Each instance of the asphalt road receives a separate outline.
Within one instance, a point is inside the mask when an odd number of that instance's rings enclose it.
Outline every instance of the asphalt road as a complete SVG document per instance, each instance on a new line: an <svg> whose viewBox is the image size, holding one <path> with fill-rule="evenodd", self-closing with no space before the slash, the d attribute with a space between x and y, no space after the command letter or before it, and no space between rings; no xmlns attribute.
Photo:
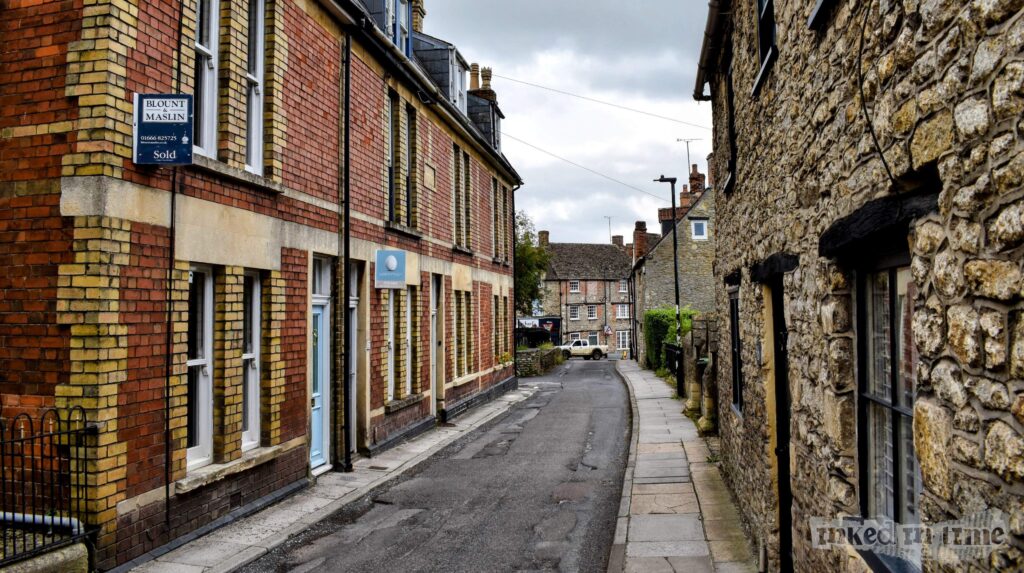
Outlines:
<svg viewBox="0 0 1024 573"><path fill-rule="evenodd" d="M628 395L611 362L571 360L545 377L526 379L520 383L540 388L531 398L514 406L509 412L459 440L394 481L383 486L245 568L249 572L377 572L606 571L619 503L630 432Z"/></svg>

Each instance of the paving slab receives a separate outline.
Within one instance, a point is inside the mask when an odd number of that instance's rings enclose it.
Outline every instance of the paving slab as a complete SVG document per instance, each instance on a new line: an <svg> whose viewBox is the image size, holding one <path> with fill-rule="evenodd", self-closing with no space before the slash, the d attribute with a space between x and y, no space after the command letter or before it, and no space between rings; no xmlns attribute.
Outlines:
<svg viewBox="0 0 1024 573"><path fill-rule="evenodd" d="M631 515L630 520L627 540L641 542L686 541L704 540L704 534L699 516L694 514L686 515Z"/></svg>
<svg viewBox="0 0 1024 573"><path fill-rule="evenodd" d="M668 494L636 495L632 496L629 513L634 515L643 514L670 514L699 513L700 509L695 494Z"/></svg>

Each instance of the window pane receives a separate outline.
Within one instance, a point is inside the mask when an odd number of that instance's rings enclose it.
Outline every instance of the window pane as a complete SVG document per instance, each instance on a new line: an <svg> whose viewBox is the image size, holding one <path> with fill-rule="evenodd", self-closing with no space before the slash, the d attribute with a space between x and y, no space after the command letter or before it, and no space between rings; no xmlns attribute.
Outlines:
<svg viewBox="0 0 1024 573"><path fill-rule="evenodd" d="M199 391L199 382L201 375L202 365L190 366L187 371L187 447L190 448L198 445L199 427L198 429Z"/></svg>
<svg viewBox="0 0 1024 573"><path fill-rule="evenodd" d="M896 295L897 341L899 361L897 384L897 405L912 409L916 390L916 371L918 359L917 349L913 339L912 323L913 317L913 299L916 294L916 288L908 266L896 270Z"/></svg>
<svg viewBox="0 0 1024 573"><path fill-rule="evenodd" d="M912 417L908 416L898 415L900 426L900 450L901 454L900 469L901 505L899 519L900 524L920 524L920 517L918 511L918 503L922 490L922 478L914 447L913 436Z"/></svg>
<svg viewBox="0 0 1024 573"><path fill-rule="evenodd" d="M198 25L197 23L198 32L197 43L207 47L210 46L210 20L211 0L199 0L199 4L197 9Z"/></svg>
<svg viewBox="0 0 1024 573"><path fill-rule="evenodd" d="M868 477L869 513L868 517L885 517L891 519L895 517L894 504L894 469L891 413L888 408L872 402L868 404Z"/></svg>
<svg viewBox="0 0 1024 573"><path fill-rule="evenodd" d="M323 261L319 259L314 258L313 262L312 293L318 295L323 293L322 279L323 273Z"/></svg>
<svg viewBox="0 0 1024 573"><path fill-rule="evenodd" d="M891 348L889 280L889 270L869 275L867 282L866 303L867 315L868 393L887 401L891 400L891 379L892 357Z"/></svg>
<svg viewBox="0 0 1024 573"><path fill-rule="evenodd" d="M249 4L248 35L248 71L251 75L256 76L258 71L259 53L259 34L262 27L260 20L260 15L261 9L260 3L264 0L250 0Z"/></svg>
<svg viewBox="0 0 1024 573"><path fill-rule="evenodd" d="M252 378L255 372L251 366L253 359L250 358L243 360L243 383L242 388L243 392L242 403L242 431L245 432L249 430L250 405L251 387L254 381Z"/></svg>
<svg viewBox="0 0 1024 573"><path fill-rule="evenodd" d="M591 332L588 337L589 344L593 346L598 344L598 333L594 332Z"/></svg>
<svg viewBox="0 0 1024 573"><path fill-rule="evenodd" d="M205 343L204 339L205 331L203 327L206 304L205 298L206 290L205 285L206 277L205 273L192 271L192 280L189 286L188 344L187 359L193 359L204 358Z"/></svg>
<svg viewBox="0 0 1024 573"><path fill-rule="evenodd" d="M253 353L253 322L255 278L250 275L246 275L243 280L243 354L249 354Z"/></svg>
<svg viewBox="0 0 1024 573"><path fill-rule="evenodd" d="M205 102L204 92L206 88L204 79L208 60L206 56L197 51L195 59L194 80L195 84L194 91L194 124L193 135L194 139L193 143L200 147L205 147L207 142L204 135L206 131L204 127L206 121L204 113L205 109L204 100Z"/></svg>

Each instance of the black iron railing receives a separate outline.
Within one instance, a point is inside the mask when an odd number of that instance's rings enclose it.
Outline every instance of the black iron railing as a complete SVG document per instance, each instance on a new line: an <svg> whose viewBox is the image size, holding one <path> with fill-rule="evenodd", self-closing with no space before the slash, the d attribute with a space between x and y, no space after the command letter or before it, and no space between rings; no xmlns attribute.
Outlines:
<svg viewBox="0 0 1024 573"><path fill-rule="evenodd" d="M68 411L46 410L35 418L23 413L8 419L0 419L0 545L0 566L85 539L92 532L86 524L88 500L85 476L87 435L96 434L96 427L86 421L84 409L75 408Z"/></svg>

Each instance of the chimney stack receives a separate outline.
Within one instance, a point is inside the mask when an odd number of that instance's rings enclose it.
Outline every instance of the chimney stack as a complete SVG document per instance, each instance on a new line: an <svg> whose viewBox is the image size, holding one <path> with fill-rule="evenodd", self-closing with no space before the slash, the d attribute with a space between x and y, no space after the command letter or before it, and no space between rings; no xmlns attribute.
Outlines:
<svg viewBox="0 0 1024 573"><path fill-rule="evenodd" d="M636 221L633 236L633 243L634 247L633 258L634 261L645 255L647 248L647 227L645 221Z"/></svg>
<svg viewBox="0 0 1024 573"><path fill-rule="evenodd" d="M496 92L491 88L492 70L489 66L481 68L478 67L474 69L479 69L482 80L482 84L475 79L471 82L471 93L476 96L491 102L497 102L497 97ZM477 64L472 65L477 67Z"/></svg>
<svg viewBox="0 0 1024 573"><path fill-rule="evenodd" d="M624 245L624 241L623 243L624 237L621 235L615 235L611 237L612 243L612 244L619 247L623 247Z"/></svg>
<svg viewBox="0 0 1024 573"><path fill-rule="evenodd" d="M426 15L424 4L425 0L413 0L412 11L412 28L414 32L422 33L423 29L423 21Z"/></svg>
<svg viewBox="0 0 1024 573"><path fill-rule="evenodd" d="M549 231L543 230L538 232L538 242L540 247L545 247L549 245Z"/></svg>
<svg viewBox="0 0 1024 573"><path fill-rule="evenodd" d="M712 153L707 156L707 163L709 170L707 177L707 187L714 188L714 182L712 174L711 165L713 164L713 160L714 154Z"/></svg>
<svg viewBox="0 0 1024 573"><path fill-rule="evenodd" d="M689 178L690 186L690 192L698 196L704 192L706 185L706 176L698 171L698 167L697 164L692 164Z"/></svg>
<svg viewBox="0 0 1024 573"><path fill-rule="evenodd" d="M478 63L472 63L470 67L470 90L478 90L480 86L480 81L479 76L480 68Z"/></svg>

